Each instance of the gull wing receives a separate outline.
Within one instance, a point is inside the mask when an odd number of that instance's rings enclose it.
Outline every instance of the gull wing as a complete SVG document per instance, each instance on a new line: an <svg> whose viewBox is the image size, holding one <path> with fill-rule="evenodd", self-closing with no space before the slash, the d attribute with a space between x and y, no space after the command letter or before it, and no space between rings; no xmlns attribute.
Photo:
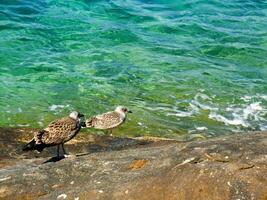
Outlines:
<svg viewBox="0 0 267 200"><path fill-rule="evenodd" d="M69 117L67 117L57 120L54 121L49 124L47 128L46 128L42 131L38 132L35 136L36 139L34 140L41 142L45 144L59 144L66 140L75 129L77 129L77 122L73 119Z"/></svg>
<svg viewBox="0 0 267 200"><path fill-rule="evenodd" d="M91 120L92 127L96 128L97 129L111 129L116 127L123 123L124 120L121 117L119 113L112 111L114 112L109 112L99 115L94 116Z"/></svg>

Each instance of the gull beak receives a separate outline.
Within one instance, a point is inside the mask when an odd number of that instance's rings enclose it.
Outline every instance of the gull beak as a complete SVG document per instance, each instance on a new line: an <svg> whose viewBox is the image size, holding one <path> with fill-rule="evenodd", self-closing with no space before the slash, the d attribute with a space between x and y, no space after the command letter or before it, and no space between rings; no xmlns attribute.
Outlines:
<svg viewBox="0 0 267 200"><path fill-rule="evenodd" d="M84 114L79 113L78 116L79 118L84 117Z"/></svg>
<svg viewBox="0 0 267 200"><path fill-rule="evenodd" d="M84 122L82 122L81 125L81 127L86 127L86 123Z"/></svg>

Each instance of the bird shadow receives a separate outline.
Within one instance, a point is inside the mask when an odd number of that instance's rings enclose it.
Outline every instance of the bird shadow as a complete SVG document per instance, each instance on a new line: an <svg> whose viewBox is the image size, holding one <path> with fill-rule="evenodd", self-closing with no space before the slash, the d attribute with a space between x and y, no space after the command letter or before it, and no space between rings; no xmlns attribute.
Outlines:
<svg viewBox="0 0 267 200"><path fill-rule="evenodd" d="M81 157L89 155L93 153L102 152L118 151L131 148L132 149L137 148L141 148L145 146L152 145L152 147L155 142L151 140L142 140L134 138L113 137L105 136L93 136L89 135L89 136L86 135L79 138L79 142L65 145L66 148L73 156L81 158ZM46 159L42 160L41 164L54 163L56 163L66 158L68 158L61 154L59 157L52 155L56 152L56 147L54 146L54 147L48 148L43 152L42 153L42 157ZM35 154L29 153L30 154L25 154L25 157L30 159L31 158L39 157L39 156ZM25 144L21 144L22 147Z"/></svg>
<svg viewBox="0 0 267 200"><path fill-rule="evenodd" d="M108 137L106 138L104 137L99 139L102 142L92 143L83 142L85 143L79 143L79 145L70 145L66 144L67 148L71 149L73 154L76 157L81 157L92 154L93 153L101 152L116 151L124 149L132 148L136 148L140 147L144 145L147 145L151 143L151 141L140 141L135 139L129 138L122 138ZM56 156L51 158L44 162L42 164L54 162L55 163L67 157L62 156L58 157ZM77 148L81 150L82 148L84 152L80 153L76 153L78 152Z"/></svg>
<svg viewBox="0 0 267 200"><path fill-rule="evenodd" d="M43 162L42 164L49 163L54 163L59 161L66 158L64 157L66 156L57 156L53 157Z"/></svg>

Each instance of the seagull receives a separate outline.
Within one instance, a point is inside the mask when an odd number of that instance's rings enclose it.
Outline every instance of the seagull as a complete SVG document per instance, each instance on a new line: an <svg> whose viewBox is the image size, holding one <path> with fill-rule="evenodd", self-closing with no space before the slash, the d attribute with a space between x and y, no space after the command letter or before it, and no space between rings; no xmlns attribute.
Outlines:
<svg viewBox="0 0 267 200"><path fill-rule="evenodd" d="M84 115L76 111L74 111L69 114L69 116L56 120L50 123L46 128L35 133L33 138L29 143L24 146L22 150L25 151L36 150L40 153L44 148L57 145L57 158L59 158L59 149L61 144L63 152L64 153L64 157L67 157L66 152L64 148L64 143L72 139L80 130L83 123L80 118L84 117Z"/></svg>
<svg viewBox="0 0 267 200"><path fill-rule="evenodd" d="M123 106L119 106L113 111L108 112L98 115L94 116L88 119L86 119L85 126L88 128L93 128L97 129L104 130L111 135L112 135L112 129L113 129L119 126L125 122L127 113L133 113L125 107Z"/></svg>

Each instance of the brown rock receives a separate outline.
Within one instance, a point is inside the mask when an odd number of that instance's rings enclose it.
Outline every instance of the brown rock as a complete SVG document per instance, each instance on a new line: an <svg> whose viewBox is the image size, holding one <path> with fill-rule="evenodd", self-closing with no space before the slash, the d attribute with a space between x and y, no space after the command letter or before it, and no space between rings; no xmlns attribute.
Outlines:
<svg viewBox="0 0 267 200"><path fill-rule="evenodd" d="M132 161L128 168L131 169L139 169L144 167L148 161L146 160L142 159L140 160L136 160Z"/></svg>
<svg viewBox="0 0 267 200"><path fill-rule="evenodd" d="M36 155L34 152L22 153L19 148L27 141L22 138L28 138L29 129L0 129L0 136L8 140L1 141L0 184L0 199L90 199L104 199L159 200L169 199L190 200L233 200L237 199L252 200L267 200L267 132L257 132L217 138L203 141L187 142L182 142L155 140L136 140L132 138L117 138L93 136L82 133L66 147L71 153L78 155L55 162L44 163L54 153L52 148Z"/></svg>

